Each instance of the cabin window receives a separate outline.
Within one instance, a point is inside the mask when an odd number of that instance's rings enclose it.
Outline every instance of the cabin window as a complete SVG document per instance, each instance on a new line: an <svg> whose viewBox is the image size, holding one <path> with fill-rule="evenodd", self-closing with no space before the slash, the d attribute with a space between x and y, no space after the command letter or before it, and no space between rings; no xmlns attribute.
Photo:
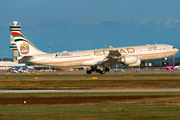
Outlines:
<svg viewBox="0 0 180 120"><path fill-rule="evenodd" d="M56 54L56 56L54 57L59 57L60 55L61 54Z"/></svg>
<svg viewBox="0 0 180 120"><path fill-rule="evenodd" d="M71 56L74 57L82 57L80 56Z"/></svg>
<svg viewBox="0 0 180 120"><path fill-rule="evenodd" d="M82 55L82 57L86 57L91 55Z"/></svg>

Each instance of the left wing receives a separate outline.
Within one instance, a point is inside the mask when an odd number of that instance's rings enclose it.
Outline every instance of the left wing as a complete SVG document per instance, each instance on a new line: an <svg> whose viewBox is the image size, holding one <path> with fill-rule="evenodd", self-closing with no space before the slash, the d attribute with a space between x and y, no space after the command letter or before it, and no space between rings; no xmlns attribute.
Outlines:
<svg viewBox="0 0 180 120"><path fill-rule="evenodd" d="M116 50L111 46L109 46L109 53L105 60L100 63L100 65L111 66L118 64L120 64L119 60L121 56L121 55L118 50Z"/></svg>
<svg viewBox="0 0 180 120"><path fill-rule="evenodd" d="M136 66L140 66L141 62L141 60L135 55L127 55L129 54L122 55L121 52L120 54L118 50L115 50L111 45L109 48L109 53L105 60L102 61L99 65L109 66L113 66L119 64L124 64L130 67Z"/></svg>
<svg viewBox="0 0 180 120"><path fill-rule="evenodd" d="M107 56L108 58L113 57L117 57L121 56L121 55L118 50L119 49L115 50L112 46L109 46L109 55Z"/></svg>

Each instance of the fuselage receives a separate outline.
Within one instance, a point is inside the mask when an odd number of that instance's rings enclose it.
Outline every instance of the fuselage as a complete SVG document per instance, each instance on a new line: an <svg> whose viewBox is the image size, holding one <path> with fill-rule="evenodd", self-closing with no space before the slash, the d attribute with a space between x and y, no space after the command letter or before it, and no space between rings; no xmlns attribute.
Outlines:
<svg viewBox="0 0 180 120"><path fill-rule="evenodd" d="M83 66L90 66L97 65L106 58L109 53L109 48L105 49L100 49L90 50L80 51L66 52L66 51L59 53L49 53L41 55L34 55L33 58L35 59L30 59L29 62L35 63L37 64L49 66L64 67ZM179 50L173 46L165 44L156 44L152 45L137 46L125 47L121 47L115 48L113 49L118 50L122 57L123 56L130 55L134 55L138 57L141 60L145 60L160 59L169 57L177 53ZM113 64L115 65L118 64L117 62L110 65L114 65Z"/></svg>

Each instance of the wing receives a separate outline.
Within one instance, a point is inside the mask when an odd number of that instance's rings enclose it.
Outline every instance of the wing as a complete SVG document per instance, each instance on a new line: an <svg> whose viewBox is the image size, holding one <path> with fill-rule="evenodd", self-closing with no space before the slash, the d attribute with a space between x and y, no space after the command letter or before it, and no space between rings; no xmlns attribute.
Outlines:
<svg viewBox="0 0 180 120"><path fill-rule="evenodd" d="M119 59L121 56L121 55L118 50L116 50L111 46L109 46L109 53L105 60L100 63L100 65L111 66L118 64L120 64Z"/></svg>
<svg viewBox="0 0 180 120"><path fill-rule="evenodd" d="M122 64L126 65L130 67L136 66L140 66L141 62L141 60L135 55L131 55L123 54L119 53L119 51L114 49L111 45L109 48L109 53L107 57L101 62L100 63L99 65L109 66L113 66L118 64Z"/></svg>

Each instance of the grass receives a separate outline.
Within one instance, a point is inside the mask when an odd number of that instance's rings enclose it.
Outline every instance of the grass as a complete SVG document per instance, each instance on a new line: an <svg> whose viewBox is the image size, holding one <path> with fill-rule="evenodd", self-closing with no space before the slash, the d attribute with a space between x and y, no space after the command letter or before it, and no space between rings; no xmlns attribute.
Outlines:
<svg viewBox="0 0 180 120"><path fill-rule="evenodd" d="M79 74L75 74L77 73L71 74L65 73L61 74L54 72L56 73L47 74L49 73L39 73L39 75L35 74L37 73L32 74L34 73L28 74L19 74L11 73L7 75L8 74L1 74L0 78L1 78L5 77L4 78L9 76L9 77L13 76L11 77L35 77L39 76L44 77L65 77L69 78L70 76L70 78L77 77L95 77L93 76L100 77L110 77L125 76L180 76L179 73L179 71L175 72L177 71L173 72L142 72L136 73L130 72L114 73L107 73L103 75L99 74L100 73L86 74L85 73Z"/></svg>
<svg viewBox="0 0 180 120"><path fill-rule="evenodd" d="M160 119L171 120L173 117L173 120L179 119L180 115L180 107L175 105L148 105L147 103L143 104L138 101L133 102L131 101L125 103L115 102L102 103L98 104L91 104L85 103L87 104L73 105L60 105L56 106L50 105L38 106L25 106L27 105L21 106L0 106L0 119L89 119L97 119L97 120L101 119L105 120L114 119L120 120L118 119L132 120L130 119L139 120L149 119L155 120L153 119L162 120Z"/></svg>
<svg viewBox="0 0 180 120"><path fill-rule="evenodd" d="M179 72L174 72L156 73L152 72L154 73L128 73L112 74L114 73L102 75L98 74L93 74L89 75L85 74L57 74L59 73L53 74L38 74L40 75L34 74L8 74L10 75L2 74L0 77L0 88L1 90L6 89L36 89L93 89L112 88L110 89L117 88L179 88L180 84L180 76ZM93 80L92 77L97 77L97 79Z"/></svg>
<svg viewBox="0 0 180 120"><path fill-rule="evenodd" d="M180 84L180 79L173 79L165 80L161 79L153 80L155 79L141 80L143 79L137 80L130 80L132 79L124 80L34 80L31 79L27 80L0 80L0 88L1 90L6 89L6 90L19 89L25 90L26 89L96 89L111 88L109 89L118 88L179 88Z"/></svg>
<svg viewBox="0 0 180 120"><path fill-rule="evenodd" d="M0 106L0 119L10 119L14 120L19 119L27 119L40 120L49 119L53 120L62 119L68 120L66 119L95 120L100 120L98 119L108 120L112 119L117 120L121 119L128 120L155 120L171 120L171 119L175 120L180 118L180 92L162 92L146 93L141 93L0 93L0 99L6 98L6 100L10 99L15 102L15 104L5 104ZM107 74L103 75L95 74L90 75L82 74L67 74L63 75L57 74L48 74L50 75L43 74L37 75L33 74L29 75L18 75L20 74L12 75L0 75L0 89L51 89L76 88L74 89L83 88L125 88L179 88L180 84L180 75L177 71L177 73L153 73L155 74L148 73L142 74L138 73L136 74L132 73L126 74ZM67 98L71 98L70 101L74 101L73 96L81 102L77 104L74 103L70 104L28 104L29 100L36 100L43 101L47 102L54 99L46 99L44 98L63 97L64 102ZM108 98L112 96L122 97L121 96L132 98L130 99L114 100ZM100 97L98 102L93 102L87 101L87 97ZM108 99L102 101L102 96L107 96ZM132 99L134 96L139 97L140 95L140 99ZM16 100L22 102L22 104L16 104ZM27 103L24 105L24 98L26 98ZM97 80L92 80L92 77L97 77ZM159 96L157 97L151 97L153 96Z"/></svg>

